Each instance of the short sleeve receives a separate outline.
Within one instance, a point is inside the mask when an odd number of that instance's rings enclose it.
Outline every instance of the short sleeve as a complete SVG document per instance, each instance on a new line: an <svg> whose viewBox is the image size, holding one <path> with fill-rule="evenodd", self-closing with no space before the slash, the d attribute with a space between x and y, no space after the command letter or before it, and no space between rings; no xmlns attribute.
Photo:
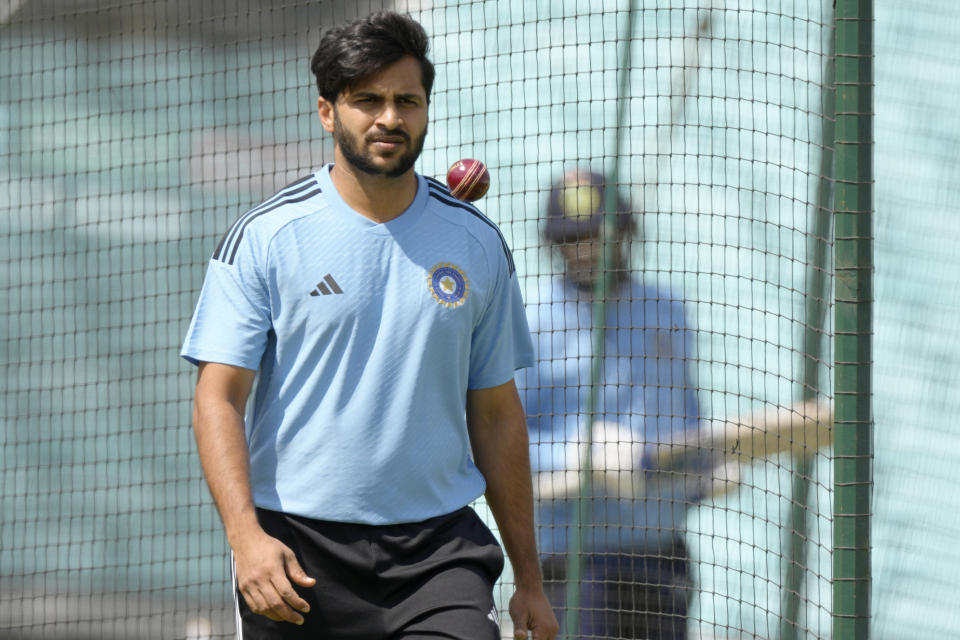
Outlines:
<svg viewBox="0 0 960 640"><path fill-rule="evenodd" d="M472 389L485 388L501 385L512 379L515 371L533 365L533 347L516 272L509 268L507 258L503 252L498 252L497 270L486 308L482 314L479 322L474 328L471 341L470 364L468 387Z"/></svg>
<svg viewBox="0 0 960 640"><path fill-rule="evenodd" d="M196 308L180 355L195 365L200 362L216 362L254 370L258 369L271 325L268 287L263 275L264 269L251 241L246 241L231 261L215 258L210 261Z"/></svg>

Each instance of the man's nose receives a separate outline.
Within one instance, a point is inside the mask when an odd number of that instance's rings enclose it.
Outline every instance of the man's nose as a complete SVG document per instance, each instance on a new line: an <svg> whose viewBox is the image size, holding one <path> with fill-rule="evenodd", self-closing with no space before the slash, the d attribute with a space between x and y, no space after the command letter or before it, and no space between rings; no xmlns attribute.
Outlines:
<svg viewBox="0 0 960 640"><path fill-rule="evenodd" d="M401 123L402 118L396 104L391 101L387 101L377 117L377 124L389 130L397 127Z"/></svg>

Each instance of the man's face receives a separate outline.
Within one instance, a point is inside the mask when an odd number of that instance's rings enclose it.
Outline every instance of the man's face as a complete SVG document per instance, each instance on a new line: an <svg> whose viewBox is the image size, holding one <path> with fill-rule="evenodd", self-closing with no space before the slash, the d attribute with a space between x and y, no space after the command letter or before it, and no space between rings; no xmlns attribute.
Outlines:
<svg viewBox="0 0 960 640"><path fill-rule="evenodd" d="M412 169L422 150L427 130L428 114L427 96L423 87L420 65L413 57L405 57L362 80L355 86L341 93L333 105L321 97L318 106L321 120L325 128L333 133L337 149L343 160L359 171L374 176L399 177Z"/></svg>
<svg viewBox="0 0 960 640"><path fill-rule="evenodd" d="M594 285L602 256L603 246L598 237L580 239L574 242L558 243L557 248L563 258L566 268L566 275L577 286L584 289L591 289Z"/></svg>
<svg viewBox="0 0 960 640"><path fill-rule="evenodd" d="M592 291L600 274L601 265L603 258L603 241L598 237L591 237L556 245L565 263L567 278L579 288ZM612 256L612 264L608 265L608 270L619 270L623 268L624 258L622 241L615 239Z"/></svg>

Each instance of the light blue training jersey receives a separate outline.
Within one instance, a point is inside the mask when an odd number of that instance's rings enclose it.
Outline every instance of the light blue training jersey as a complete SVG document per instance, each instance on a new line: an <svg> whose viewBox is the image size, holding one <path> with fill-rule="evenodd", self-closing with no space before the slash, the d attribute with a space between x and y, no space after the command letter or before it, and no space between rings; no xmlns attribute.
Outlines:
<svg viewBox="0 0 960 640"><path fill-rule="evenodd" d="M637 473L646 473L644 465L656 444L673 442L699 428L700 410L691 374L693 366L692 333L687 324L682 300L670 292L632 280L623 284L618 297L607 301L604 359L595 419L620 426L634 442L643 443L643 459L634 461ZM528 301L528 320L535 344L535 366L519 373L518 382L530 429L531 463L534 472L564 470L569 459L577 460L577 443L585 440L593 356L593 302L565 278L546 277L537 282L536 298ZM689 469L671 474L648 474L645 494L634 499L597 495L588 501L589 520L580 524L583 551L641 553L661 550L682 534L685 514L702 493L702 459L692 458ZM538 547L543 554L566 552L576 504L572 500L548 499L536 504Z"/></svg>
<svg viewBox="0 0 960 640"><path fill-rule="evenodd" d="M465 418L466 389L492 387L511 381L515 370L532 364L532 346L510 251L497 226L471 205L457 201L441 183L419 176L416 199L402 215L384 224L376 224L350 208L333 188L329 166L291 185L240 218L227 233L212 257L181 355L193 363L208 361L258 370L258 378L246 418L253 496L258 507L325 520L370 524L413 522L452 512L482 495L486 482L472 460Z"/></svg>

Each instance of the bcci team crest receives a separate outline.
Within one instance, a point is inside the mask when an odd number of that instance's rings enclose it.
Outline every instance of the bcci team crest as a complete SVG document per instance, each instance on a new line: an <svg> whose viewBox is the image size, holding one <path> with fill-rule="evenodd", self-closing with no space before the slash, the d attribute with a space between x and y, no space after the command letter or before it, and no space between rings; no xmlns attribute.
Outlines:
<svg viewBox="0 0 960 640"><path fill-rule="evenodd" d="M465 303L468 294L469 286L466 276L460 268L450 263L442 263L433 267L428 277L428 282L432 296L436 299L438 303L448 308L456 308Z"/></svg>

